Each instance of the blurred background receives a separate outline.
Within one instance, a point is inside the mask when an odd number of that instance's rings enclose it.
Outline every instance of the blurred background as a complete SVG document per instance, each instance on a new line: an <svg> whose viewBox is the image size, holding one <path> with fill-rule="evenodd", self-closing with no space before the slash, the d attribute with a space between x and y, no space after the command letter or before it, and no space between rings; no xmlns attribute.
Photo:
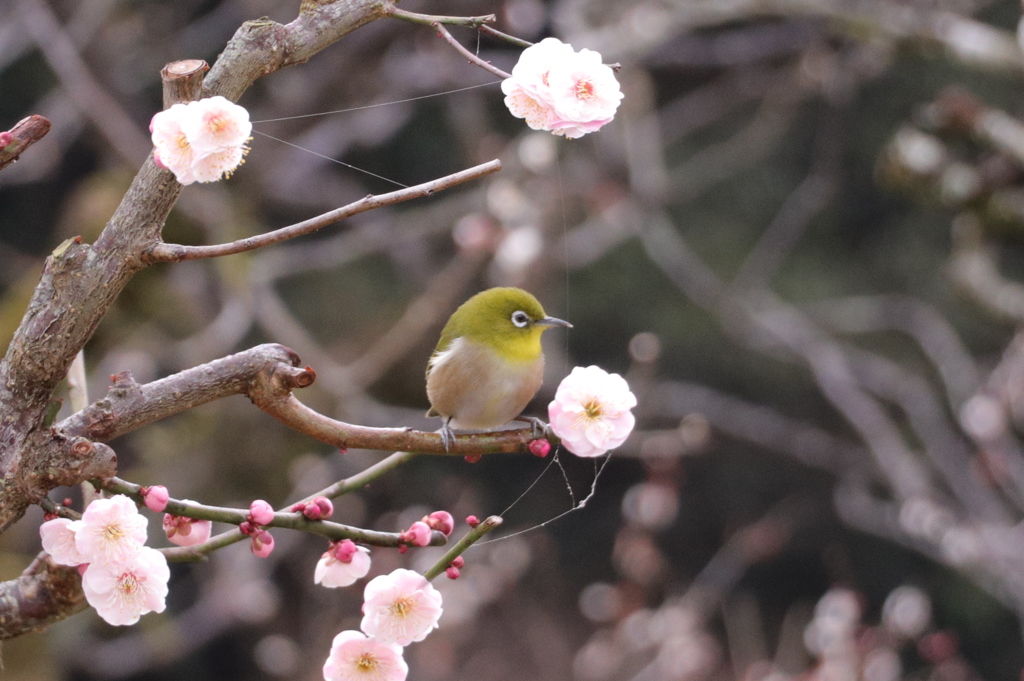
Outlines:
<svg viewBox="0 0 1024 681"><path fill-rule="evenodd" d="M595 466L565 454L505 516L504 534L531 528L570 509L594 489L587 505L540 529L471 549L460 580L440 580L446 604L440 630L406 650L414 681L542 679L588 681L1019 679L1024 661L1024 334L1024 121L1024 60L1015 35L1022 8L1017 0L435 0L408 0L405 10L454 15L498 14L497 28L533 41L551 34L617 62L625 99L613 124L576 142L534 132L506 112L494 77L464 61L430 29L392 19L368 24L304 64L262 79L241 98L253 118L257 122L247 162L228 182L187 187L164 232L167 242L214 244L290 224L361 198L500 158L504 171L435 197L367 213L308 237L249 254L150 268L134 278L85 351L93 400L104 395L111 375L129 369L141 383L265 342L283 342L317 370L319 379L299 399L333 417L362 424L427 428L423 369L445 319L468 295L492 285L523 285L575 328L547 334L548 376L530 413L542 415L558 381L578 364L625 374L639 400L637 430L594 482ZM0 130L35 112L51 119L54 130L0 177L0 337L10 339L49 251L69 236L94 240L150 149L146 125L161 102L159 69L183 57L213 60L241 22L263 16L288 23L299 3L274 1L18 0L0 4ZM89 611L2 647L7 679L317 679L335 633L358 626L362 586L327 591L311 581L323 540L280 532L272 558L257 560L242 543L216 553L207 565L175 565L167 611L126 629L111 628ZM377 461L382 453L333 450L289 430L236 396L115 440L122 476L142 484L165 484L174 496L238 507L258 497L280 506ZM441 507L460 517L504 512L549 466L543 459L493 456L476 463L426 456L336 503L339 521L393 532ZM0 579L14 579L39 549L37 509L0 540ZM371 575L432 565L438 550L376 551ZM520 50L454 27L461 43L508 71Z"/></svg>

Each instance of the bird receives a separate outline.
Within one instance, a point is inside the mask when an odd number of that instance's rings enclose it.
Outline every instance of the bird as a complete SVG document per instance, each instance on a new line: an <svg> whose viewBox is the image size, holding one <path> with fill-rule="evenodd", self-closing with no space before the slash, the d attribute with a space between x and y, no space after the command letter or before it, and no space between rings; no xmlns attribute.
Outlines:
<svg viewBox="0 0 1024 681"><path fill-rule="evenodd" d="M431 407L426 416L444 418L440 431L446 452L454 440L453 428L480 430L492 429L516 419L530 423L536 431L543 423L538 419L520 416L522 411L537 392L543 380L544 359L540 338L544 331L555 326L571 328L571 323L547 315L539 301L527 291L512 287L494 287L476 294L461 305L448 320L426 368L426 390Z"/></svg>

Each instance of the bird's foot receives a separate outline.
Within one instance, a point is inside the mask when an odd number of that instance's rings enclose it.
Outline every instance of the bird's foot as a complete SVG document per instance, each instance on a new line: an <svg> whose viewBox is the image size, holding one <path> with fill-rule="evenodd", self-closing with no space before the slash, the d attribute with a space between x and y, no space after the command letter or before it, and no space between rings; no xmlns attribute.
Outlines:
<svg viewBox="0 0 1024 681"><path fill-rule="evenodd" d="M455 437L454 433L448 422L446 421L439 430L444 446L446 452L450 451L450 447L454 443Z"/></svg>
<svg viewBox="0 0 1024 681"><path fill-rule="evenodd" d="M532 431L533 438L545 437L547 432L548 424L542 419L535 417L520 415L513 420L524 422L530 424Z"/></svg>

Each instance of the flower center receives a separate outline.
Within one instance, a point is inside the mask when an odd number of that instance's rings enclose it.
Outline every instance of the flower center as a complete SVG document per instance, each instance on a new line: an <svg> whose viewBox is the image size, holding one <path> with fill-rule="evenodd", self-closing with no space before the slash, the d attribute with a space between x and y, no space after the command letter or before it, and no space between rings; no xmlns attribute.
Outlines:
<svg viewBox="0 0 1024 681"><path fill-rule="evenodd" d="M601 420L604 414L604 407L599 400L595 398L591 398L582 404L584 411L577 416L574 424L577 429L585 427L590 423Z"/></svg>
<svg viewBox="0 0 1024 681"><path fill-rule="evenodd" d="M398 617L405 618L413 611L415 603L412 597L406 596L395 601L391 606L391 613Z"/></svg>
<svg viewBox="0 0 1024 681"><path fill-rule="evenodd" d="M140 587L140 581L134 573L128 572L121 575L118 586L119 590L126 596L133 596Z"/></svg>
<svg viewBox="0 0 1024 681"><path fill-rule="evenodd" d="M575 90L575 95L577 99L590 100L595 98L595 88L593 82L587 79L581 79L576 83Z"/></svg>
<svg viewBox="0 0 1024 681"><path fill-rule="evenodd" d="M177 145L179 149L184 150L189 149L190 145L185 135L181 133L177 138Z"/></svg>
<svg viewBox="0 0 1024 681"><path fill-rule="evenodd" d="M117 542L125 536L125 533L119 524L111 524L104 527L103 532L103 540L110 542Z"/></svg>
<svg viewBox="0 0 1024 681"><path fill-rule="evenodd" d="M367 652L360 655L355 666L360 672L369 673L377 671L380 667L380 662L375 656Z"/></svg>

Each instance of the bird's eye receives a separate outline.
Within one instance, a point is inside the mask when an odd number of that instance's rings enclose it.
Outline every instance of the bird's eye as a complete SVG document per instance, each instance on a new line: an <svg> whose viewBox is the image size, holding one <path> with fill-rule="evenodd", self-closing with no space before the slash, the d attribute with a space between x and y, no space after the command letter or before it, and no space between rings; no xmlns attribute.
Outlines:
<svg viewBox="0 0 1024 681"><path fill-rule="evenodd" d="M516 327L523 328L527 326L529 322L530 318L525 312L521 311L517 311L512 314L511 319L512 322Z"/></svg>

